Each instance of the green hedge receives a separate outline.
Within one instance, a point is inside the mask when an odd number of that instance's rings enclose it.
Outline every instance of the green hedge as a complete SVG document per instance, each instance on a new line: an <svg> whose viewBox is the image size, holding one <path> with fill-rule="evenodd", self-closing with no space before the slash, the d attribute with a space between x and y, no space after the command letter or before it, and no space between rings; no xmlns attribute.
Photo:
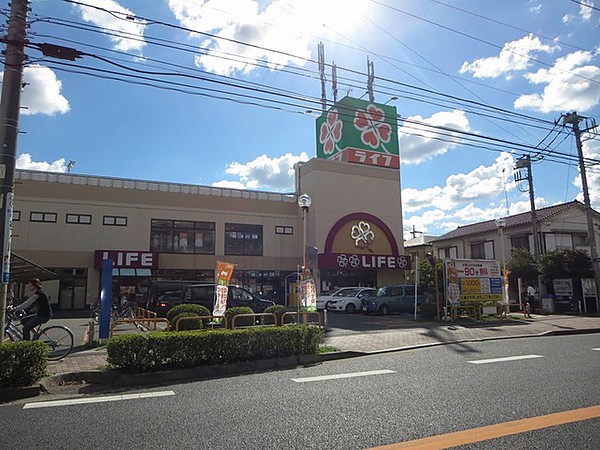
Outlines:
<svg viewBox="0 0 600 450"><path fill-rule="evenodd" d="M28 386L38 381L46 375L48 348L46 344L41 341L23 341L21 342L11 342L0 345L0 388L13 387Z"/></svg>
<svg viewBox="0 0 600 450"><path fill-rule="evenodd" d="M196 314L199 316L212 316L211 312L205 306L197 304L181 304L175 306L168 311L166 315L167 321L168 319L174 330L175 323L173 319L178 315L182 313L191 313ZM205 321L208 322L208 320Z"/></svg>
<svg viewBox="0 0 600 450"><path fill-rule="evenodd" d="M233 307L226 309L224 314L227 320L227 324L228 328L232 328L233 322L233 318L238 315L243 314L255 314L251 307L244 306L238 307ZM243 317L236 320L235 327L253 326L255 321L255 317Z"/></svg>
<svg viewBox="0 0 600 450"><path fill-rule="evenodd" d="M287 308L282 305L276 305L268 307L263 311L266 313L272 313L276 315L277 325L281 325L282 315L287 312ZM285 321L287 323L294 323L294 316L286 316ZM265 320L265 324L272 324L272 319L267 317Z"/></svg>
<svg viewBox="0 0 600 450"><path fill-rule="evenodd" d="M171 326L172 331L177 330L177 324L179 320L183 318L199 318L195 320L192 319L184 320L179 323L179 331L194 330L202 329L203 327L202 321L197 314L189 312L182 312L174 317Z"/></svg>
<svg viewBox="0 0 600 450"><path fill-rule="evenodd" d="M185 368L209 365L234 363L316 353L323 336L323 331L314 326L299 325L301 326L271 327L261 327L231 330L170 332L154 332L142 334L124 335L111 338L107 344L108 362L112 366L125 372L145 372L176 368Z"/></svg>

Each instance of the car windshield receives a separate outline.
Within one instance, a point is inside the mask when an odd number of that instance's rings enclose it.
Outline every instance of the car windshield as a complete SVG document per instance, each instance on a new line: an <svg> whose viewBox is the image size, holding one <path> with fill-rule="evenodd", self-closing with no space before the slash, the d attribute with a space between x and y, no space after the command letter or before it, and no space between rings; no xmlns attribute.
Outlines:
<svg viewBox="0 0 600 450"><path fill-rule="evenodd" d="M353 297L357 295L360 290L361 289L345 289L337 294L337 296L346 297Z"/></svg>
<svg viewBox="0 0 600 450"><path fill-rule="evenodd" d="M382 287L378 289L376 296L380 297L387 296L389 295L390 289L389 287Z"/></svg>

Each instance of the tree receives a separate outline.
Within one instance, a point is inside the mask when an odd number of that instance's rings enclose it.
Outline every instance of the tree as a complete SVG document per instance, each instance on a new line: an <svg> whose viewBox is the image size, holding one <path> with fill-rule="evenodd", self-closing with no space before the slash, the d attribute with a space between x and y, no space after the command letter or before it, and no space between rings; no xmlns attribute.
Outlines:
<svg viewBox="0 0 600 450"><path fill-rule="evenodd" d="M509 282L511 286L516 286L520 277L524 283L537 284L537 278L539 273L536 261L532 254L527 249L515 247L511 249L511 259L507 262L506 266L510 273L509 276Z"/></svg>
<svg viewBox="0 0 600 450"><path fill-rule="evenodd" d="M581 250L556 250L539 256L537 263L538 269L541 275L542 280L545 284L550 285L553 279L562 278L593 278L594 274L591 259L587 253Z"/></svg>

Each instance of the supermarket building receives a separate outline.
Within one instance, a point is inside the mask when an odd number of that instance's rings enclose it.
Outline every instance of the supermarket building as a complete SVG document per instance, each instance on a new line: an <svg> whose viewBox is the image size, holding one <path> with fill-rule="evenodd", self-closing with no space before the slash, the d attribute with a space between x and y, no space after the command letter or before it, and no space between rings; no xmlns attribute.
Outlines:
<svg viewBox="0 0 600 450"><path fill-rule="evenodd" d="M293 305L293 283L305 258L315 280L318 292L349 285L377 286L405 282L411 267L410 258L404 254L398 151L392 159L387 152L380 159L375 151L362 148L354 142L344 145L344 133L334 136L337 151L322 155L328 139L317 139L317 157L296 166L295 192L289 194L63 173L17 170L13 214L12 248L14 253L57 274L55 279L45 281L44 285L57 309L86 309L99 298L102 260L113 260L113 295L142 299L152 280L190 280L212 283L217 260L237 264L232 282L281 304ZM345 99L317 120L317 130L337 125L336 120L351 128L338 114ZM305 216L298 204L298 196L308 194L313 200ZM364 112L379 105L354 103L354 109ZM16 296L25 295L23 285L12 286ZM366 163L360 160L363 154L371 155Z"/></svg>

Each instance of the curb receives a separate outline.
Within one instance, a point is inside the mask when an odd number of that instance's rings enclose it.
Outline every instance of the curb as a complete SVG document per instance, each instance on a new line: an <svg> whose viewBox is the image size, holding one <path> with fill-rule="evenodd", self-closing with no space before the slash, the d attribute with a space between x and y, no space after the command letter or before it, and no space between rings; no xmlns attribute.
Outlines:
<svg viewBox="0 0 600 450"><path fill-rule="evenodd" d="M568 329L547 331L535 334L526 334L511 336L500 336L471 339L459 339L451 341L422 344L371 351L346 351L309 355L303 355L229 364L139 373L123 373L112 369L104 370L94 370L62 373L43 378L37 385L0 389L0 403L37 396L44 392L51 393L53 389L72 382L85 382L104 385L110 387L122 387L142 385L164 384L192 380L215 379L253 373L267 372L273 370L291 369L301 366L308 366L318 364L327 361L339 360L371 355L397 352L438 346L481 341L540 337L551 336L600 333L600 329L596 328L584 329Z"/></svg>
<svg viewBox="0 0 600 450"><path fill-rule="evenodd" d="M0 389L0 403L8 402L25 398L34 397L40 395L42 388L40 383L36 385L29 386L23 387L18 387L4 388Z"/></svg>
<svg viewBox="0 0 600 450"><path fill-rule="evenodd" d="M170 383L189 380L210 379L220 378L250 373L265 372L276 369L290 369L300 366L307 366L320 363L325 360L324 355L319 354L315 355L305 355L220 365L168 370L154 372L136 373L123 373L112 370L84 371L80 372L69 372L50 376L42 379L40 383L46 391L50 392L57 387L70 382L78 382L82 381L116 387Z"/></svg>

